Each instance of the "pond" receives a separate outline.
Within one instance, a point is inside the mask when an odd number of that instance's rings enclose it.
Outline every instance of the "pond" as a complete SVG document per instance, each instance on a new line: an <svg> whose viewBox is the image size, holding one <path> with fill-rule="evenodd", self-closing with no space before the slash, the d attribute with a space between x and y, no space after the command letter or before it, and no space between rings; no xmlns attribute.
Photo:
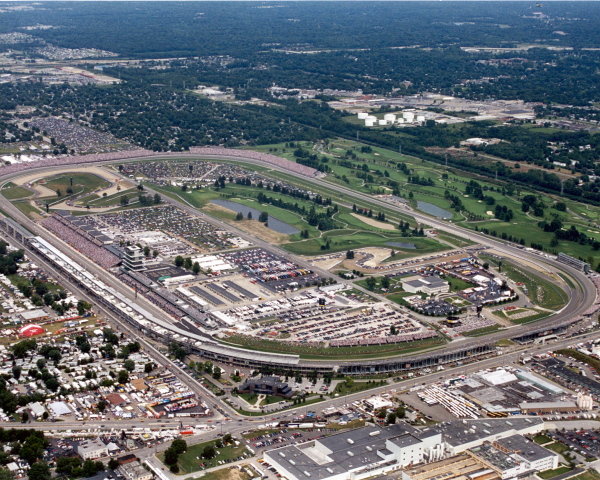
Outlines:
<svg viewBox="0 0 600 480"><path fill-rule="evenodd" d="M417 208L422 211L429 214L442 219L451 219L453 216L452 212L441 208L433 204L426 202L421 201L417 201Z"/></svg>
<svg viewBox="0 0 600 480"><path fill-rule="evenodd" d="M261 212L259 210L231 201L218 199L214 199L209 202L235 212L241 212L244 216L245 219L250 211L253 219L257 221ZM280 220L270 215L269 215L267 227L279 233L292 235L299 232L299 230L291 225Z"/></svg>
<svg viewBox="0 0 600 480"><path fill-rule="evenodd" d="M386 242L385 246L398 247L396 248L409 249L416 249L416 245L414 243L394 242Z"/></svg>

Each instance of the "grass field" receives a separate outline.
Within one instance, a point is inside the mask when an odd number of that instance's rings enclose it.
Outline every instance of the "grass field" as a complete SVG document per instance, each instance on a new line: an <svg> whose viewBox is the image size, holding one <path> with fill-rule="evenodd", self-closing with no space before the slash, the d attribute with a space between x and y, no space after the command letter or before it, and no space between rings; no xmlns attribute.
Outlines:
<svg viewBox="0 0 600 480"><path fill-rule="evenodd" d="M533 302L541 307L556 310L562 308L568 301L568 294L552 281L537 274L531 272L507 260L502 260L502 272L515 282L519 283L523 283L526 288L529 299ZM498 266L498 260L488 255L483 254L479 256L483 259Z"/></svg>
<svg viewBox="0 0 600 480"><path fill-rule="evenodd" d="M16 185L12 182L8 182L0 192L3 196L9 200L13 200L25 198L32 196L33 192L23 187Z"/></svg>
<svg viewBox="0 0 600 480"><path fill-rule="evenodd" d="M349 381L345 381L338 383L332 393L334 395L338 395L342 396L360 392L381 386L385 385L387 383L384 381L377 382L375 381L357 381L351 380Z"/></svg>
<svg viewBox="0 0 600 480"><path fill-rule="evenodd" d="M474 337L481 336L496 332L502 328L498 325L491 325L489 326L488 326L462 333L463 336L470 337Z"/></svg>
<svg viewBox="0 0 600 480"><path fill-rule="evenodd" d="M594 470L587 470L587 471L573 478L572 480L600 480L600 473Z"/></svg>
<svg viewBox="0 0 600 480"><path fill-rule="evenodd" d="M129 188L105 197L101 197L95 194L91 194L80 199L78 199L78 204L84 205L88 205L95 207L103 207L120 206L120 201L123 196L128 196L130 201L137 200L138 194L139 193L136 188Z"/></svg>
<svg viewBox="0 0 600 480"><path fill-rule="evenodd" d="M31 218L35 218L35 216L40 214L41 212L39 209L29 203L29 201L14 201L13 203L15 207L19 209L20 211L26 215Z"/></svg>
<svg viewBox="0 0 600 480"><path fill-rule="evenodd" d="M561 466L557 468L558 469L543 471L545 472L538 472L536 475L545 480L550 479L568 472L572 470L570 467L566 466Z"/></svg>
<svg viewBox="0 0 600 480"><path fill-rule="evenodd" d="M447 169L437 164L401 154L387 149L372 147L370 152L362 152L362 143L341 139L330 139L327 148L319 154L329 158L328 164L333 171L325 178L332 183L349 187L361 192L372 194L390 193L387 183L393 181L398 182L400 195L408 199L411 193L413 207L418 199L453 212L453 220L470 229L485 228L496 231L498 236L505 234L524 239L528 247L532 242L543 245L546 251L561 251L586 260L595 266L600 260L600 252L587 245L561 240L557 246L550 245L554 235L539 228L536 224L542 220L550 221L555 214L561 218L566 229L573 225L590 237L600 241L600 231L590 227L590 222L600 223L600 208L559 197L532 191L519 186L511 196L501 189L507 184L451 168ZM546 205L543 217L537 217L521 211L521 197L533 193ZM486 196L493 197L495 204L491 206L480 200L465 195L466 183L473 178L483 187ZM295 160L293 153L297 147L287 147L284 143L254 148ZM409 183L407 174L395 166L399 162L404 163L410 170L410 174L432 179L436 185L428 186ZM514 217L510 222L497 221L489 212L494 210L496 204L508 207L513 211ZM444 194L446 190L459 197L465 207L463 212L454 211ZM557 200L567 203L567 213L550 208ZM365 163L373 181L367 182L357 176L365 173L361 168ZM299 142L304 149L312 150L312 142ZM356 158L346 159L346 151L351 151ZM356 167L348 166L348 161Z"/></svg>
<svg viewBox="0 0 600 480"><path fill-rule="evenodd" d="M228 338L226 343L244 347L253 350L265 351L298 355L302 358L310 359L351 358L374 358L411 353L431 348L435 348L443 345L447 342L440 337L438 337L399 344L368 346L346 347L337 347L333 348L322 345L316 346L311 346L273 341L252 337L240 335L233 335Z"/></svg>
<svg viewBox="0 0 600 480"><path fill-rule="evenodd" d="M342 251L366 247L384 247L393 249L397 252L402 252L402 258L404 258L447 250L449 247L441 244L432 239L419 237L405 237L399 232L383 232L348 230L331 230L333 231L324 232L321 238L294 242L284 245L284 248L290 252L302 255L315 255ZM415 243L416 249L403 249L389 245L390 242L411 243ZM325 244L328 239L330 243L330 250L322 250L321 246Z"/></svg>
<svg viewBox="0 0 600 480"><path fill-rule="evenodd" d="M217 449L218 454L213 459L206 459L202 458L202 454L205 448L210 445L214 445L215 441L209 441L189 446L186 452L179 456L178 465L180 469L179 474L186 474L214 467L219 465L219 461L231 461L243 456L251 455L243 444L237 446L233 445L229 446L225 446ZM164 453L160 453L159 458L162 462L164 459ZM201 465L203 462L204 466Z"/></svg>
<svg viewBox="0 0 600 480"><path fill-rule="evenodd" d="M85 194L101 188L107 188L111 185L109 182L98 176L90 173L75 173L71 174L62 174L46 178L43 184L46 187L54 191L60 190L63 196L67 195L67 189L72 188L74 194Z"/></svg>

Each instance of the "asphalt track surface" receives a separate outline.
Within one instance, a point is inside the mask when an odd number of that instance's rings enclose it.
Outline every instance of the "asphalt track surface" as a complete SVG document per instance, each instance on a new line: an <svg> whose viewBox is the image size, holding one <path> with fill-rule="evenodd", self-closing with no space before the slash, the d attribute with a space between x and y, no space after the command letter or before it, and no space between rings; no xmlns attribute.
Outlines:
<svg viewBox="0 0 600 480"><path fill-rule="evenodd" d="M569 297L569 303L555 314L541 321L514 327L484 336L453 342L428 352L369 360L308 360L300 359L300 365L309 367L313 366L370 365L386 363L419 361L435 355L450 354L473 348L494 345L500 340L508 338L517 338L533 332L547 330L568 324L580 317L596 300L596 289L590 279L583 273L571 267L533 252L521 249L513 245L415 211L411 209L391 204L365 194L316 178L311 178L255 159L236 156L181 153L170 154L161 153L133 158L47 167L31 165L30 169L5 175L0 171L0 182L4 184L11 179L31 172L58 171L73 168L106 164L125 163L147 160L201 159L214 161L223 160L243 165L246 164L258 166L282 173L300 180L359 201L366 202L400 214L413 216L416 221L442 231L477 242L511 258L534 264L553 272L562 272L574 280L576 288L564 287ZM0 208L7 212L19 223L34 233L48 239L48 233L23 214L8 200L0 194ZM122 282L116 282L112 275L90 263L87 259L64 243L53 241L55 245L102 279L115 287ZM306 260L252 238L254 244L267 248L294 260L301 265L306 265ZM194 208L169 198L169 203L177 203L187 211ZM155 307L148 302L144 302L149 310L158 313ZM120 290L132 295L131 289L124 286Z"/></svg>

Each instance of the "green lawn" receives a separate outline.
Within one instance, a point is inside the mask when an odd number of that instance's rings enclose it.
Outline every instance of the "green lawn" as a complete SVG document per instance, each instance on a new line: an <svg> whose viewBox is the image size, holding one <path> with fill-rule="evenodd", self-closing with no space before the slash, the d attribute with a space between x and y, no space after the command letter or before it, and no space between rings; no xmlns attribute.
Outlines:
<svg viewBox="0 0 600 480"><path fill-rule="evenodd" d="M25 198L32 196L33 192L26 188L13 184L15 183L10 182L4 186L0 192L3 196L9 200L13 200Z"/></svg>
<svg viewBox="0 0 600 480"><path fill-rule="evenodd" d="M453 292L457 291L461 291L474 286L474 284L453 276L452 275L448 275L443 278L449 283L450 289Z"/></svg>
<svg viewBox="0 0 600 480"><path fill-rule="evenodd" d="M68 174L62 174L49 177L43 182L37 182L54 191L60 190L63 196L67 195L67 190L70 186L73 190L74 194L85 194L101 188L107 188L111 185L109 182L98 176L90 173L76 173ZM72 181L72 188L71 185L71 179Z"/></svg>
<svg viewBox="0 0 600 480"><path fill-rule="evenodd" d="M87 196L80 199L77 203L83 205L88 205L95 207L101 207L120 206L120 201L123 196L128 196L130 202L137 199L139 193L137 188L131 188L112 194L105 197L101 197L95 194L91 194Z"/></svg>
<svg viewBox="0 0 600 480"><path fill-rule="evenodd" d="M573 478L572 480L600 480L600 473L599 473L594 470L589 470Z"/></svg>
<svg viewBox="0 0 600 480"><path fill-rule="evenodd" d="M347 395L360 392L381 386L387 383L384 381L377 382L375 381L355 381L351 379L350 381L345 381L338 383L332 393L333 395L337 394L341 396Z"/></svg>
<svg viewBox="0 0 600 480"><path fill-rule="evenodd" d="M552 470L547 470L543 472L538 472L537 475L541 478L545 480L550 479L568 472L572 470L570 467L566 466L561 466L556 469Z"/></svg>
<svg viewBox="0 0 600 480"><path fill-rule="evenodd" d="M187 451L179 456L178 465L180 469L179 474L186 474L214 467L219 465L218 461L235 461L238 457L249 456L249 452L243 444L226 446L217 449L218 454L213 459L206 459L202 458L202 454L205 448L210 445L214 445L215 441L210 441L194 445L188 446ZM162 462L164 458L164 453L157 455ZM200 465L204 462L204 466Z"/></svg>
<svg viewBox="0 0 600 480"><path fill-rule="evenodd" d="M563 443L558 441L549 444L544 447L555 452L559 454L563 454L570 451L570 447Z"/></svg>
<svg viewBox="0 0 600 480"><path fill-rule="evenodd" d="M393 249L397 252L401 252L402 258L404 258L442 251L450 249L449 247L441 244L432 239L419 237L405 237L399 232L377 232L342 230L332 230L324 233L320 239L313 239L295 242L283 245L283 248L293 253L303 255L316 255L366 247L384 247ZM416 249L403 249L398 247L390 246L389 242L411 243L415 244ZM322 250L321 246L325 244L328 239L330 243L330 250Z"/></svg>
<svg viewBox="0 0 600 480"><path fill-rule="evenodd" d="M533 437L533 441L539 445L543 445L554 441L552 438L546 435L542 434L538 434Z"/></svg>
<svg viewBox="0 0 600 480"><path fill-rule="evenodd" d="M398 344L392 344L368 346L344 347L329 347L320 344L313 346L280 342L247 336L236 334L228 337L225 343L244 347L253 350L292 354L296 354L303 358L310 359L349 358L374 358L406 354L444 345L446 341L441 337L437 337Z"/></svg>
<svg viewBox="0 0 600 480"><path fill-rule="evenodd" d="M17 208L28 217L33 218L37 214L38 216L41 212L39 209L29 203L29 201L14 201L13 203L16 208Z"/></svg>
<svg viewBox="0 0 600 480"><path fill-rule="evenodd" d="M481 336L496 332L497 331L501 328L499 325L491 325L489 326L488 326L462 333L463 336L470 337L474 337Z"/></svg>

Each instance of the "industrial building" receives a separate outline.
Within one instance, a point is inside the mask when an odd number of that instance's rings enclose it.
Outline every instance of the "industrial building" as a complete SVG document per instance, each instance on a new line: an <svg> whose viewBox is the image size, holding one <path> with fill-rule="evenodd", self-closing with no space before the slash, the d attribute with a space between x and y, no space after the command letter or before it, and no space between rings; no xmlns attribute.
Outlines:
<svg viewBox="0 0 600 480"><path fill-rule="evenodd" d="M434 295L449 292L449 283L437 276L428 276L426 277L412 277L402 281L402 287L406 292L415 293L424 293L428 295Z"/></svg>
<svg viewBox="0 0 600 480"><path fill-rule="evenodd" d="M425 429L418 429L403 422L383 428L370 426L295 445L287 446L265 452L265 459L282 475L291 480L309 479L330 480L360 479L384 474L410 466L435 462L462 454L479 456L476 462L467 462L472 473L489 469L494 475L484 478L513 478L503 476L503 470L497 466L484 468L480 465L491 465L490 457L497 459L500 464L511 468L518 465L518 472L552 468L559 461L553 452L549 452L527 440L521 435L538 433L545 427L542 419L516 418L510 419L462 420L441 423ZM485 443L485 448L478 453L468 451L480 448ZM484 454L489 451L493 453L488 459ZM416 478L430 478L419 474Z"/></svg>
<svg viewBox="0 0 600 480"><path fill-rule="evenodd" d="M440 434L433 431L420 431L404 422L384 428L376 427L366 427L295 445L290 445L266 452L265 459L282 475L291 480L300 479L360 479L383 474L414 464L440 459L444 453Z"/></svg>

